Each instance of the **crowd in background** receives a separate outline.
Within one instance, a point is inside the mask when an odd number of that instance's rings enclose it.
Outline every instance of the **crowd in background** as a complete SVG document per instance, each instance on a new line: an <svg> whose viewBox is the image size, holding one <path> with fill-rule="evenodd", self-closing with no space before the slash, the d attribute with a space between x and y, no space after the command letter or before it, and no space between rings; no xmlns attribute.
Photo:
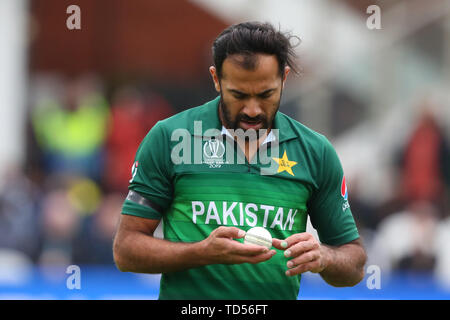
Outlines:
<svg viewBox="0 0 450 320"><path fill-rule="evenodd" d="M355 208L355 213L361 215L361 219L374 233L371 243L371 254L376 258L376 262L384 271L394 271L426 273L433 273L443 284L450 285L450 150L449 137L430 107L425 104L410 134L397 154L392 155L392 170L396 177L395 191L387 201L372 209Z"/></svg>
<svg viewBox="0 0 450 320"><path fill-rule="evenodd" d="M21 254L33 264L112 264L112 240L131 174L131 168L137 148L148 131L157 121L173 114L174 109L161 94L130 85L119 86L108 92L98 78L91 75L68 80L42 78L32 83L29 113L27 160L25 167L12 167L3 181L0 191L0 247L2 252ZM368 249L370 257L385 270L406 270L432 272L450 279L450 238L449 194L450 186L450 150L448 137L430 113L425 111L413 131L397 155L392 155L392 167L398 179L397 192L387 201L374 206L360 199L357 192L359 181L349 185L351 207Z"/></svg>
<svg viewBox="0 0 450 320"><path fill-rule="evenodd" d="M114 89L108 96L103 83L92 74L68 80L51 77L37 78L32 84L30 100L27 157L25 168L11 168L3 179L0 195L0 248L10 256L13 251L18 255L23 254L32 263L40 265L101 264L113 264L112 240L131 174L131 168L137 148L149 130L156 122L173 114L172 106L161 96L153 92L141 90L136 86L126 85Z"/></svg>

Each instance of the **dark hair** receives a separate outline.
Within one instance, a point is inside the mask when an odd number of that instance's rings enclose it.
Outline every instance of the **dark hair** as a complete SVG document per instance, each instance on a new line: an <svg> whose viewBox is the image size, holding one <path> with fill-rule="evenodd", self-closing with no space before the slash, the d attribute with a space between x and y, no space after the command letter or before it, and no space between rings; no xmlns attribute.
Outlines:
<svg viewBox="0 0 450 320"><path fill-rule="evenodd" d="M244 55L243 67L247 69L253 69L255 66L255 54L260 53L275 55L278 61L280 74L283 75L286 64L296 73L298 73L297 67L295 61L296 56L290 39L295 38L301 40L297 37L277 30L269 23L253 22L246 22L232 25L223 31L215 40L212 47L213 60L217 71L218 77L222 78L222 68L223 62L229 55L236 54Z"/></svg>

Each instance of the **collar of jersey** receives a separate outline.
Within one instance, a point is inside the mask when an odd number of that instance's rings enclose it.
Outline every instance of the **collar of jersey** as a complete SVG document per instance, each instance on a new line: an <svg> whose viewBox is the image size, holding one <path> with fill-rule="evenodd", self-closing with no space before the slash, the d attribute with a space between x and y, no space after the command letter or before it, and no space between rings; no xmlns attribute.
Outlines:
<svg viewBox="0 0 450 320"><path fill-rule="evenodd" d="M199 108L201 112L195 120L196 121L202 121L202 131L204 132L208 129L216 129L220 131L222 135L232 136L231 135L222 124L219 117L218 112L218 107L220 100L220 95L213 100L206 103ZM285 115L278 111L275 117L274 124L274 129L279 129L279 141L280 143L284 141L292 139L297 137ZM270 131L263 144L274 141L276 140L276 136ZM194 124L192 123L189 128L190 133L194 136Z"/></svg>

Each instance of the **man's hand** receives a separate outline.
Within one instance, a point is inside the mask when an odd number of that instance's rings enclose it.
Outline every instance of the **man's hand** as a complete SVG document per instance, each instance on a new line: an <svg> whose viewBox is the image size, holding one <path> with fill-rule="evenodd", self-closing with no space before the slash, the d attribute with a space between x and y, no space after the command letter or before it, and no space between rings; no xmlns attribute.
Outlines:
<svg viewBox="0 0 450 320"><path fill-rule="evenodd" d="M354 286L364 278L364 267L367 257L361 239L356 239L338 246L332 246L321 244L310 234L306 232L292 235L284 240L277 239L273 239L273 246L278 249L283 250L286 257L291 258L287 263L288 270L285 275L292 276L297 275L309 271L316 273L320 273L321 277L329 284L338 287Z"/></svg>
<svg viewBox="0 0 450 320"><path fill-rule="evenodd" d="M292 235L284 240L273 239L273 246L278 249L285 250L284 254L287 258L291 258L287 263L288 270L287 270L285 275L292 276L309 271L316 273L322 272L327 266L329 259L329 253L325 247L321 246L317 240L310 234L305 232Z"/></svg>
<svg viewBox="0 0 450 320"><path fill-rule="evenodd" d="M206 260L205 264L234 264L249 263L256 264L270 259L277 252L274 250L270 250L265 247L251 244L244 244L234 240L245 237L245 231L235 227L229 227L221 226L212 231L210 235L206 239L201 242L202 246L202 254Z"/></svg>
<svg viewBox="0 0 450 320"><path fill-rule="evenodd" d="M149 273L168 273L213 264L234 264L249 263L256 264L270 259L277 252L261 246L241 243L233 239L245 237L245 231L235 227L228 227L222 226L212 231L206 239L196 242L174 242L162 239L154 238L153 234L160 220L147 219L129 215L121 215L113 246L114 260L119 270L126 272Z"/></svg>

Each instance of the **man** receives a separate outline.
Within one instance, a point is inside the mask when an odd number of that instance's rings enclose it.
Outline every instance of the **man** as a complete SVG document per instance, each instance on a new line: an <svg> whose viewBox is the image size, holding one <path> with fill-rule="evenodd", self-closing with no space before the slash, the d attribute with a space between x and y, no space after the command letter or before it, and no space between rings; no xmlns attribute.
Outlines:
<svg viewBox="0 0 450 320"><path fill-rule="evenodd" d="M229 27L218 36L213 45L214 66L210 67L210 72L219 97L199 107L193 108L157 123L150 131L138 149L132 172L132 178L114 243L115 262L120 270L141 273L162 273L159 299L297 299L301 274L308 271L319 273L325 281L334 286L353 286L363 279L366 256L348 202L344 175L337 155L326 138L278 111L283 87L290 69L295 67L289 37L275 30L270 24L243 23ZM273 237L273 249L243 243L244 232L255 226L265 227ZM321 243L305 231L308 214L318 233ZM164 228L164 239L156 239L153 234L162 217Z"/></svg>

